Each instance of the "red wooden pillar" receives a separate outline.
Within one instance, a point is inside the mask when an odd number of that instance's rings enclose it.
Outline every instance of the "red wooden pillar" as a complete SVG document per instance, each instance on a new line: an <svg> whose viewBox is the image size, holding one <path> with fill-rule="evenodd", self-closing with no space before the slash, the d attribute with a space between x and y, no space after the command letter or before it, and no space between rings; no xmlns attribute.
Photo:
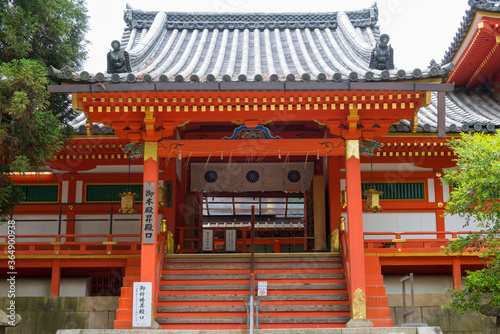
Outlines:
<svg viewBox="0 0 500 334"><path fill-rule="evenodd" d="M60 289L60 282L61 276L60 261L58 260L53 260L52 266L51 281L51 297L59 297Z"/></svg>
<svg viewBox="0 0 500 334"><path fill-rule="evenodd" d="M67 218L66 227L66 234L75 234L75 208L72 204L67 207L66 220ZM68 203L76 203L76 181L74 175L70 175L68 185ZM69 238L65 241L70 242L74 241L74 238Z"/></svg>
<svg viewBox="0 0 500 334"><path fill-rule="evenodd" d="M176 168L175 159L171 159L168 165L165 166L164 178L165 182L172 182L171 193L168 195L171 196L172 203L172 207L165 207L163 210L163 214L167 221L167 229L174 234L175 232L176 207L177 199L176 191L177 187L176 174Z"/></svg>
<svg viewBox="0 0 500 334"><path fill-rule="evenodd" d="M143 195L143 209L142 226L143 236L141 239L141 282L151 282L154 290L156 286L156 255L158 226L158 209L157 211L158 196L159 164L157 152L158 146L157 142L145 142L144 151L144 168L143 181L145 189L147 183L154 183L154 201L152 207L151 205L153 214L150 221L146 221L145 217L146 217L144 208L147 205L145 197ZM153 237L145 240L145 227L146 223L151 223L153 227ZM153 291L152 317L154 317L154 301L155 291Z"/></svg>
<svg viewBox="0 0 500 334"><path fill-rule="evenodd" d="M346 180L347 202L347 223L349 250L348 255L349 259L350 285L351 317L354 321L347 324L347 327L358 327L357 322L369 322L366 319L366 291L365 268L365 263L363 231L362 206L360 163L359 144L359 140L346 140ZM355 311L354 305L358 306ZM356 299L356 303L352 302ZM369 326L368 324L363 326Z"/></svg>
<svg viewBox="0 0 500 334"><path fill-rule="evenodd" d="M452 262L452 268L453 288L456 289L460 289L462 288L461 283L461 262L459 257L453 257Z"/></svg>
<svg viewBox="0 0 500 334"><path fill-rule="evenodd" d="M439 231L445 231L445 219L443 215L444 213L444 202L445 200L443 191L443 187L441 183L440 176L443 175L439 172L435 175L434 179L435 189L435 199L437 204L436 215L436 230ZM438 238L442 237L444 239L444 235L440 236L438 234Z"/></svg>
<svg viewBox="0 0 500 334"><path fill-rule="evenodd" d="M328 157L328 179L329 209L330 235L335 229L339 229L339 218L341 215L341 209L340 205L341 199L340 178L341 180L340 169L340 157Z"/></svg>

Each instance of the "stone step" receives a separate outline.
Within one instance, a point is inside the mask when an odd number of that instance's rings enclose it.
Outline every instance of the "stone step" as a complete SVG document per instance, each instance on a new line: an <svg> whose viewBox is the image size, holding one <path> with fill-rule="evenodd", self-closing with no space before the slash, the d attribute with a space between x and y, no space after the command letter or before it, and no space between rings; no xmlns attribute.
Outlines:
<svg viewBox="0 0 500 334"><path fill-rule="evenodd" d="M165 291L171 291L194 290L201 291L224 290L244 290L248 291L250 288L250 284L164 284L160 286L160 290ZM268 284L267 287L268 290L346 290L346 283L289 283L287 284ZM257 289L257 283L254 288Z"/></svg>
<svg viewBox="0 0 500 334"><path fill-rule="evenodd" d="M263 305L259 307L259 313L270 312L348 312L350 309L349 305Z"/></svg>
<svg viewBox="0 0 500 334"><path fill-rule="evenodd" d="M192 274L170 274L162 275L161 279L165 281L176 280L182 280L180 281L189 280L250 280L250 274L200 274L194 273Z"/></svg>
<svg viewBox="0 0 500 334"><path fill-rule="evenodd" d="M250 270L250 264L244 263L213 263L209 264L177 263L168 263L163 266L164 271L165 270L228 270L243 269ZM313 262L309 263L297 262L291 262L289 263L255 263L255 269L326 269L337 269L343 267L341 263L317 263Z"/></svg>
<svg viewBox="0 0 500 334"><path fill-rule="evenodd" d="M347 294L343 293L336 293L334 294L269 294L264 297L256 297L257 300L261 300L262 302L269 301L325 301L329 301L348 300Z"/></svg>
<svg viewBox="0 0 500 334"><path fill-rule="evenodd" d="M205 305L191 305L189 306L161 306L157 307L157 313L184 313L189 312L198 313L202 312L206 313L223 312L246 312L246 305L209 305L211 306Z"/></svg>
<svg viewBox="0 0 500 334"><path fill-rule="evenodd" d="M284 317L278 316L259 316L259 324L272 324L276 323L283 324L304 324L308 323L312 324L339 323L346 323L350 320L349 316L303 316Z"/></svg>
<svg viewBox="0 0 500 334"><path fill-rule="evenodd" d="M263 273L261 274L255 274L256 280L272 280L303 279L342 279L346 276L342 273Z"/></svg>
<svg viewBox="0 0 500 334"><path fill-rule="evenodd" d="M222 316L218 317L158 317L156 321L160 324L210 324L214 323L221 324L241 324L246 323L247 320L246 317L233 317Z"/></svg>
<svg viewBox="0 0 500 334"><path fill-rule="evenodd" d="M218 294L206 295L208 294L202 295L159 295L159 301L249 301L249 294L247 293L245 294Z"/></svg>

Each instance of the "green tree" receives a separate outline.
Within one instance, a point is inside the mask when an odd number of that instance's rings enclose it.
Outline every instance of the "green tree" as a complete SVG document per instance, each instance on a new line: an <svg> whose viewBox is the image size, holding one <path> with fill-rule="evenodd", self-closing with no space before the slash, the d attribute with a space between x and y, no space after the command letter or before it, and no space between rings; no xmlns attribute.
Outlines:
<svg viewBox="0 0 500 334"><path fill-rule="evenodd" d="M21 195L14 186L11 176L13 172L23 173L46 165L56 151L60 150L72 129L68 124L74 118L76 113L71 107L70 96L51 96L46 91L46 85L51 83L47 75L47 67L51 65L57 68L68 66L76 69L81 67L86 57L85 49L86 45L85 34L88 28L87 11L83 0L0 0L0 217L6 217L21 199Z"/></svg>
<svg viewBox="0 0 500 334"><path fill-rule="evenodd" d="M451 243L446 251L455 253L472 252L479 252L486 264L484 269L468 273L462 282L463 288L454 290L452 294L452 300L448 307L461 312L474 311L483 313L492 313L491 309L488 311L484 305L488 304L490 308L500 310L500 255L498 251L500 247L500 133L493 135L478 133L474 134L462 134L461 138L449 140L449 146L456 155L457 169L448 170L443 178L446 183L454 185L446 209L446 214L459 216L465 218L466 225L476 224L480 233L470 233ZM497 318L497 326L500 321L500 318Z"/></svg>

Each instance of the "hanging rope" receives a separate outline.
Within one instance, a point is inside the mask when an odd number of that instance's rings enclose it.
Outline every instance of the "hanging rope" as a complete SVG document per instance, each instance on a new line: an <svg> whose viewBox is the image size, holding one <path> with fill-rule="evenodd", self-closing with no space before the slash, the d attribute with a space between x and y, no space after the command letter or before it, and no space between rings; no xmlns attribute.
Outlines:
<svg viewBox="0 0 500 334"><path fill-rule="evenodd" d="M270 149L268 150L262 154L261 154L257 160L258 163L262 162L263 158L264 159L268 152L272 151Z"/></svg>
<svg viewBox="0 0 500 334"><path fill-rule="evenodd" d="M373 155L371 158L371 188L374 188L373 177Z"/></svg>
<svg viewBox="0 0 500 334"><path fill-rule="evenodd" d="M191 159L192 152L191 152L186 160L185 164L184 165L185 170L189 165L190 157Z"/></svg>
<svg viewBox="0 0 500 334"><path fill-rule="evenodd" d="M207 170L208 168L208 164L212 154L212 152L210 152L210 153L205 164L204 169Z"/></svg>

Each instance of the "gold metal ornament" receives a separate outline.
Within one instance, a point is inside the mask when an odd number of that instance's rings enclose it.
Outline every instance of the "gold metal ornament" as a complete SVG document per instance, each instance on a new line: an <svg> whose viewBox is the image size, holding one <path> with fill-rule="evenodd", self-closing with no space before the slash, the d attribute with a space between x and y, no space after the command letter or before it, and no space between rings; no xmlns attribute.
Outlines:
<svg viewBox="0 0 500 334"><path fill-rule="evenodd" d="M347 195L346 190L341 190L341 206L343 209L347 207Z"/></svg>
<svg viewBox="0 0 500 334"><path fill-rule="evenodd" d="M346 224L345 219L346 221L345 217L341 217L339 218L340 224L339 222L339 227L341 231L345 231L346 229Z"/></svg>
<svg viewBox="0 0 500 334"><path fill-rule="evenodd" d="M158 207L166 206L165 205L165 198L164 193L165 195L165 188L167 187L162 186L158 186Z"/></svg>
<svg viewBox="0 0 500 334"><path fill-rule="evenodd" d="M362 290L358 288L354 293L353 295L352 308L352 318L358 320L366 319L367 317L366 313L367 311L367 307L365 297L365 295Z"/></svg>
<svg viewBox="0 0 500 334"><path fill-rule="evenodd" d="M371 189L365 190L363 192L363 196L364 194L367 198L367 204L364 208L367 212L371 211L375 213L379 211L382 211L382 207L380 205L380 196L385 192L379 191L378 191L373 187L369 188Z"/></svg>
<svg viewBox="0 0 500 334"><path fill-rule="evenodd" d="M160 232L164 233L167 232L167 220L166 218L162 218L161 221L161 227Z"/></svg>
<svg viewBox="0 0 500 334"><path fill-rule="evenodd" d="M340 250L340 246L339 231L340 230L336 229L335 230L331 232L331 252L339 252Z"/></svg>
<svg viewBox="0 0 500 334"><path fill-rule="evenodd" d="M121 197L121 207L119 210L120 213L132 214L136 213L135 206L135 200L138 196L138 194L134 193L133 193L129 190L124 191L126 192L120 193L117 195Z"/></svg>

